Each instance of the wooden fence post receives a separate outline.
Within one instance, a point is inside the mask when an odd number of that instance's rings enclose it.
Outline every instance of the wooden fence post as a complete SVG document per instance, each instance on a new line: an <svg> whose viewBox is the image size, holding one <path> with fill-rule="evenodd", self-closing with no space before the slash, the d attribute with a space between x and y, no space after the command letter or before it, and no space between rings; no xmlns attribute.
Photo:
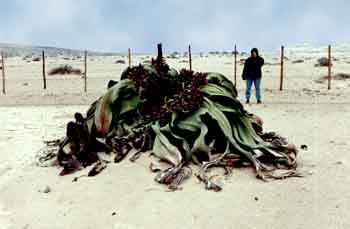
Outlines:
<svg viewBox="0 0 350 229"><path fill-rule="evenodd" d="M191 49L191 45L189 45L188 48L189 59L189 63L190 71L192 71L192 62Z"/></svg>
<svg viewBox="0 0 350 229"><path fill-rule="evenodd" d="M280 77L280 86L279 90L281 91L283 90L283 86L284 72L284 46L281 46L281 62Z"/></svg>
<svg viewBox="0 0 350 229"><path fill-rule="evenodd" d="M159 62L161 62L163 59L163 54L162 45L163 44L159 43L157 45L157 56L156 60Z"/></svg>
<svg viewBox="0 0 350 229"><path fill-rule="evenodd" d="M236 87L237 84L237 52L236 43L234 46L234 83Z"/></svg>
<svg viewBox="0 0 350 229"><path fill-rule="evenodd" d="M1 68L2 72L2 88L3 94L6 94L5 79L5 71L4 58L4 54L5 53L1 52L1 64L2 70Z"/></svg>
<svg viewBox="0 0 350 229"><path fill-rule="evenodd" d="M128 58L129 66L131 69L131 50L132 49L128 48Z"/></svg>
<svg viewBox="0 0 350 229"><path fill-rule="evenodd" d="M46 52L42 51L42 56L43 70L42 68L43 74L43 88L45 91L47 87L46 84L46 73L45 58L45 53Z"/></svg>
<svg viewBox="0 0 350 229"><path fill-rule="evenodd" d="M84 92L87 92L87 50L85 50L84 55Z"/></svg>
<svg viewBox="0 0 350 229"><path fill-rule="evenodd" d="M328 48L328 90L332 89L331 88L331 69L332 65L331 56L331 45L329 45Z"/></svg>

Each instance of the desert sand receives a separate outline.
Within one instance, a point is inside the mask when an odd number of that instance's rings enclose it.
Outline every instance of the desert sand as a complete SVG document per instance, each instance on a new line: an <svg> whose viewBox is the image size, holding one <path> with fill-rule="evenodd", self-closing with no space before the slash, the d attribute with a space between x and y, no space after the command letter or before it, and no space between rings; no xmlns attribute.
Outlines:
<svg viewBox="0 0 350 229"><path fill-rule="evenodd" d="M319 53L298 52L288 53L285 68L284 90L279 92L279 53L262 53L266 63L263 69L263 105L251 104L244 108L263 117L265 130L277 131L299 146L305 144L309 149L298 154L299 169L306 176L267 183L257 179L251 169L236 169L231 176L223 180L223 191L217 193L205 190L194 176L182 185L183 191L167 192L165 188L153 181L154 176L148 168L151 159L144 154L135 164L126 159L118 164L111 164L100 175L90 178L84 177L75 182L71 182L77 175L86 174L88 170L62 177L58 176L59 168L54 167L42 168L35 165L35 154L43 145L43 140L55 139L64 136L66 123L72 119L74 112L79 111L84 113L92 102L105 92L108 79L117 80L128 64L116 64L115 60L127 60L126 56L88 57L88 93L83 93L83 79L79 76L48 76L47 91L42 90L41 62L27 62L20 57L6 58L7 95L0 95L0 229L72 228L76 229L99 228L230 228L350 228L350 178L349 131L350 121L350 80L332 80L332 90L328 91L326 83L315 83L317 79L327 74L327 68L315 66L317 58L324 56ZM222 55L194 54L193 59L193 69L197 71L214 71L222 73L233 79L233 55ZM345 53L335 53L336 60L331 73L350 73L350 60ZM83 69L83 59L65 60L61 57L47 58L47 70L62 63ZM182 55L175 59L167 59L168 64L178 69L188 67L187 58ZM238 62L237 81L240 101L244 101L244 82L240 77L243 65ZM134 65L150 58L145 55L132 56ZM303 63L292 63L301 58ZM238 60L248 57L240 54Z"/></svg>

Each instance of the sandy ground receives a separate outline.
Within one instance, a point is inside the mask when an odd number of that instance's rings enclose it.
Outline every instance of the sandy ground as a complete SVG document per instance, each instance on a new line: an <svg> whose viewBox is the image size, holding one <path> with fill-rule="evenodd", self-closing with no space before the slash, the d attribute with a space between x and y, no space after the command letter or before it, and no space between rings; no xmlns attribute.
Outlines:
<svg viewBox="0 0 350 229"><path fill-rule="evenodd" d="M347 175L350 171L350 158L348 154L350 130L349 81L333 81L331 92L326 90L326 84L316 84L315 80L326 74L326 68L315 68L316 58L303 55L290 56L286 64L285 90L281 92L277 90L278 86L279 66L267 64L264 68L263 92L264 105L251 104L245 108L263 117L266 130L274 130L282 134L298 145L304 144L308 145L308 150L299 152L299 169L307 175L303 178L295 178L267 183L257 180L251 169L237 169L224 183L224 190L219 193L207 191L194 177L183 184L183 190L176 192L166 192L164 188L153 181L154 174L150 173L148 167L150 159L144 156L135 163L125 160L119 164L112 164L98 176L91 178L83 178L76 182L71 182L77 174L64 177L58 177L59 168L38 168L34 163L34 155L43 145L43 140L58 138L64 135L66 125L76 111L85 112L89 104L102 94L109 79L117 79L125 65L113 64L122 57L98 57L89 63L88 93L83 93L82 79L78 76L57 76L49 78L47 91L42 90L40 63L27 63L20 58L7 59L8 94L0 96L0 118L1 122L0 135L0 229L15 228L72 228L77 229L98 228L283 228L350 228L350 179ZM196 56L193 63L194 69L204 71L219 71L232 78L232 56L218 56L202 57ZM350 73L350 65L346 57L340 56L334 67L333 73ZM178 63L186 58L168 60L169 64L178 68L187 67L188 63ZM238 65L238 87L243 102L243 83L240 79L241 65ZM274 64L278 62L277 56L266 56L266 62ZM57 58L49 62L49 68L65 61ZM306 59L304 63L292 64L291 60ZM134 57L134 63L140 63L145 57ZM51 191L43 193L48 185ZM82 66L82 62L78 61L76 67Z"/></svg>

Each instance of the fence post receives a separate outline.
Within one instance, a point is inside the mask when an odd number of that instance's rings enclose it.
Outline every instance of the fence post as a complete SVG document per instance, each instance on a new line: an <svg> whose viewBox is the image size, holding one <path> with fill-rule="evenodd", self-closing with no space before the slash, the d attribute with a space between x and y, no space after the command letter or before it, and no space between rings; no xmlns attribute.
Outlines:
<svg viewBox="0 0 350 229"><path fill-rule="evenodd" d="M87 92L87 50L85 50L84 55L84 92Z"/></svg>
<svg viewBox="0 0 350 229"><path fill-rule="evenodd" d="M42 68L43 74L43 88L45 91L47 87L46 84L46 73L45 58L45 53L46 52L42 51L42 56L43 70Z"/></svg>
<svg viewBox="0 0 350 229"><path fill-rule="evenodd" d="M131 50L132 49L128 48L128 58L129 66L131 69Z"/></svg>
<svg viewBox="0 0 350 229"><path fill-rule="evenodd" d="M189 63L190 71L192 71L192 62L191 49L191 45L188 46L189 59Z"/></svg>
<svg viewBox="0 0 350 229"><path fill-rule="evenodd" d="M159 43L157 45L157 56L156 60L159 62L161 62L163 59L163 54L162 45L163 44Z"/></svg>
<svg viewBox="0 0 350 229"><path fill-rule="evenodd" d="M236 43L234 46L234 83L236 87L237 84L237 52Z"/></svg>
<svg viewBox="0 0 350 229"><path fill-rule="evenodd" d="M281 62L280 77L280 86L279 90L281 91L283 90L283 86L284 72L284 46L281 46Z"/></svg>
<svg viewBox="0 0 350 229"><path fill-rule="evenodd" d="M331 88L331 69L332 65L331 56L331 45L329 45L328 48L328 90L332 89Z"/></svg>
<svg viewBox="0 0 350 229"><path fill-rule="evenodd" d="M1 52L1 58L2 74L2 88L3 94L6 94L5 79L5 71L4 58L4 54L5 53Z"/></svg>

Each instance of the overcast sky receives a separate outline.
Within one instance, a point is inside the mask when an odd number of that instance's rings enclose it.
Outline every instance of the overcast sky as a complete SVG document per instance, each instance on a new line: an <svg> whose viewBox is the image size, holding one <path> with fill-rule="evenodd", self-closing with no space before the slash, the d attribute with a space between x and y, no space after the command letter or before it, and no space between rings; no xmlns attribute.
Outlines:
<svg viewBox="0 0 350 229"><path fill-rule="evenodd" d="M166 51L184 51L190 42L194 51L231 50L234 43L243 51L253 47L258 47L263 50L274 50L282 44L288 45L305 42L318 43L329 43L350 41L350 1L346 0L292 0L288 1L280 0L201 0L100 0L1 0L0 17L0 42L66 47L70 48L102 50L124 52L129 46L136 52L146 52L155 51L156 43L162 42Z"/></svg>

